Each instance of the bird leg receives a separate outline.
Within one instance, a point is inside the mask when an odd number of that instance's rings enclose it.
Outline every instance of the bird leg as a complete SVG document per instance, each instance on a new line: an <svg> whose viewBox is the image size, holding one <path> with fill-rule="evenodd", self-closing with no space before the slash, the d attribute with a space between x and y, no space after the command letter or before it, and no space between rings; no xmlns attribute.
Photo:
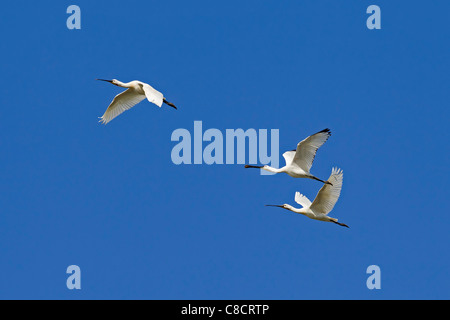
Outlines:
<svg viewBox="0 0 450 320"><path fill-rule="evenodd" d="M334 185L328 181L324 181L314 176L311 176L312 179L319 181L325 184L328 184L332 186Z"/></svg>
<svg viewBox="0 0 450 320"><path fill-rule="evenodd" d="M175 108L176 110L177 108L175 105L168 101L167 101L164 97L163 102L171 107Z"/></svg>
<svg viewBox="0 0 450 320"><path fill-rule="evenodd" d="M333 222L341 226L343 226L349 228L349 226L343 223L340 223L336 221L332 220L330 221Z"/></svg>

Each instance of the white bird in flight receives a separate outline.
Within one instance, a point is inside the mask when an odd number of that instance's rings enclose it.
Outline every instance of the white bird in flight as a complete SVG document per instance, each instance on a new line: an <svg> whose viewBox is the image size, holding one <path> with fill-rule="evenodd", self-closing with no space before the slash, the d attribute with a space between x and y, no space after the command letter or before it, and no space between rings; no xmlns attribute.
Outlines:
<svg viewBox="0 0 450 320"><path fill-rule="evenodd" d="M148 84L138 81L133 81L126 83L121 82L116 79L111 80L97 79L96 80L109 82L120 87L127 88L127 90L117 95L113 100L102 117L100 117L102 123L106 124L125 111L131 108L146 98L147 98L149 102L153 103L160 107L164 103L176 109L176 106L165 99L162 93L156 90Z"/></svg>
<svg viewBox="0 0 450 320"><path fill-rule="evenodd" d="M318 193L315 199L312 203L307 197L297 192L295 195L295 201L303 207L299 209L291 206L289 204L277 205L265 205L268 206L274 206L289 210L296 213L302 214L312 219L328 222L332 222L345 227L349 228L349 226L343 223L339 223L337 218L328 217L328 214L334 207L340 195L343 182L343 171L334 167L328 181L332 181L332 185L324 184Z"/></svg>
<svg viewBox="0 0 450 320"><path fill-rule="evenodd" d="M274 173L279 173L283 172L294 178L307 178L317 180L327 184L331 184L331 182L322 180L314 176L310 172L317 150L327 141L331 134L330 129L325 129L315 134L310 136L298 143L296 150L288 151L283 154L286 164L284 167L277 169L267 165L261 166L246 165L245 168L259 168Z"/></svg>

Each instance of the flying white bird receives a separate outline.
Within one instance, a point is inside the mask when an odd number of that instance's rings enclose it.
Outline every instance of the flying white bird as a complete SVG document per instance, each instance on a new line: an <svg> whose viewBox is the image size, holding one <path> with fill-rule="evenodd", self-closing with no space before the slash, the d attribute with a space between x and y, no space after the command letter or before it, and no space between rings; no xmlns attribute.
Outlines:
<svg viewBox="0 0 450 320"><path fill-rule="evenodd" d="M331 134L330 129L325 129L315 134L310 136L298 143L296 150L288 151L283 154L283 156L286 162L286 166L278 169L267 165L261 166L246 165L245 168L259 168L270 172L277 173L283 172L295 178L307 178L317 180L328 184L332 184L328 181L324 181L314 176L310 172L317 150L327 141Z"/></svg>
<svg viewBox="0 0 450 320"><path fill-rule="evenodd" d="M177 109L175 105L169 102L164 98L163 94L156 90L148 84L138 81L133 81L126 83L121 82L115 79L112 80L96 79L97 80L109 82L119 87L128 88L125 91L117 95L113 100L102 117L100 117L102 123L106 124L125 111L131 108L146 98L147 98L149 102L153 103L160 107L164 103L176 109Z"/></svg>
<svg viewBox="0 0 450 320"><path fill-rule="evenodd" d="M340 195L343 182L343 171L334 167L328 181L332 181L332 185L324 184L318 193L315 199L312 203L307 197L297 192L295 195L295 201L303 207L299 209L291 206L289 204L277 205L265 205L268 206L273 206L286 209L296 213L302 214L312 219L328 222L332 222L345 227L350 228L346 224L340 223L339 224L338 219L327 216L328 214L334 207Z"/></svg>

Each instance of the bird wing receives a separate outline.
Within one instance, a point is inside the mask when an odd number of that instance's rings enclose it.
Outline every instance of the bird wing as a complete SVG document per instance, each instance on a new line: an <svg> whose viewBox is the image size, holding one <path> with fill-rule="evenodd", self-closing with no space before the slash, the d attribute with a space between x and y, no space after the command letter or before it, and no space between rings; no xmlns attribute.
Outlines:
<svg viewBox="0 0 450 320"><path fill-rule="evenodd" d="M296 151L297 150L292 150L294 151L288 151L283 154L284 160L285 158L286 166L289 166L292 162L294 158Z"/></svg>
<svg viewBox="0 0 450 320"><path fill-rule="evenodd" d="M300 205L305 208L309 208L311 206L311 202L307 197L303 195L298 192L296 192L295 197L295 201Z"/></svg>
<svg viewBox="0 0 450 320"><path fill-rule="evenodd" d="M102 117L100 121L104 124L106 124L119 115L125 111L131 108L140 102L145 99L145 96L136 92L135 90L131 89L127 89L127 90L117 95L113 100Z"/></svg>
<svg viewBox="0 0 450 320"><path fill-rule="evenodd" d="M162 93L154 89L154 88L147 84L143 84L143 86L142 87L145 93L145 95L149 102L153 103L160 107L162 106L164 97Z"/></svg>
<svg viewBox="0 0 450 320"><path fill-rule="evenodd" d="M328 139L331 134L330 129L325 129L315 134L310 136L299 143L298 143L295 155L293 161L299 167L306 172L309 172L314 160L317 151Z"/></svg>
<svg viewBox="0 0 450 320"><path fill-rule="evenodd" d="M337 168L333 168L330 176L328 180L333 185L324 184L318 193L310 208L313 211L317 213L328 214L334 207L340 195L342 187L343 181L343 171Z"/></svg>

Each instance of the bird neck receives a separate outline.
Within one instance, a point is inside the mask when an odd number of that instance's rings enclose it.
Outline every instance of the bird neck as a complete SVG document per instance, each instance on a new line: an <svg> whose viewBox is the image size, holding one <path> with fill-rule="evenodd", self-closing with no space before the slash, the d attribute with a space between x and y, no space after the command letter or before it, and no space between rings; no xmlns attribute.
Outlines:
<svg viewBox="0 0 450 320"><path fill-rule="evenodd" d="M274 168L267 165L266 165L262 167L262 169L273 173L278 173L283 172L285 167L281 168L277 169L279 168Z"/></svg>
<svg viewBox="0 0 450 320"><path fill-rule="evenodd" d="M116 83L116 85L124 88L130 88L131 86L131 82L127 83L123 83L123 82L117 80Z"/></svg>
<svg viewBox="0 0 450 320"><path fill-rule="evenodd" d="M301 214L306 214L306 209L304 208L296 208L292 206L288 205L287 206L288 210L289 210L296 213Z"/></svg>

